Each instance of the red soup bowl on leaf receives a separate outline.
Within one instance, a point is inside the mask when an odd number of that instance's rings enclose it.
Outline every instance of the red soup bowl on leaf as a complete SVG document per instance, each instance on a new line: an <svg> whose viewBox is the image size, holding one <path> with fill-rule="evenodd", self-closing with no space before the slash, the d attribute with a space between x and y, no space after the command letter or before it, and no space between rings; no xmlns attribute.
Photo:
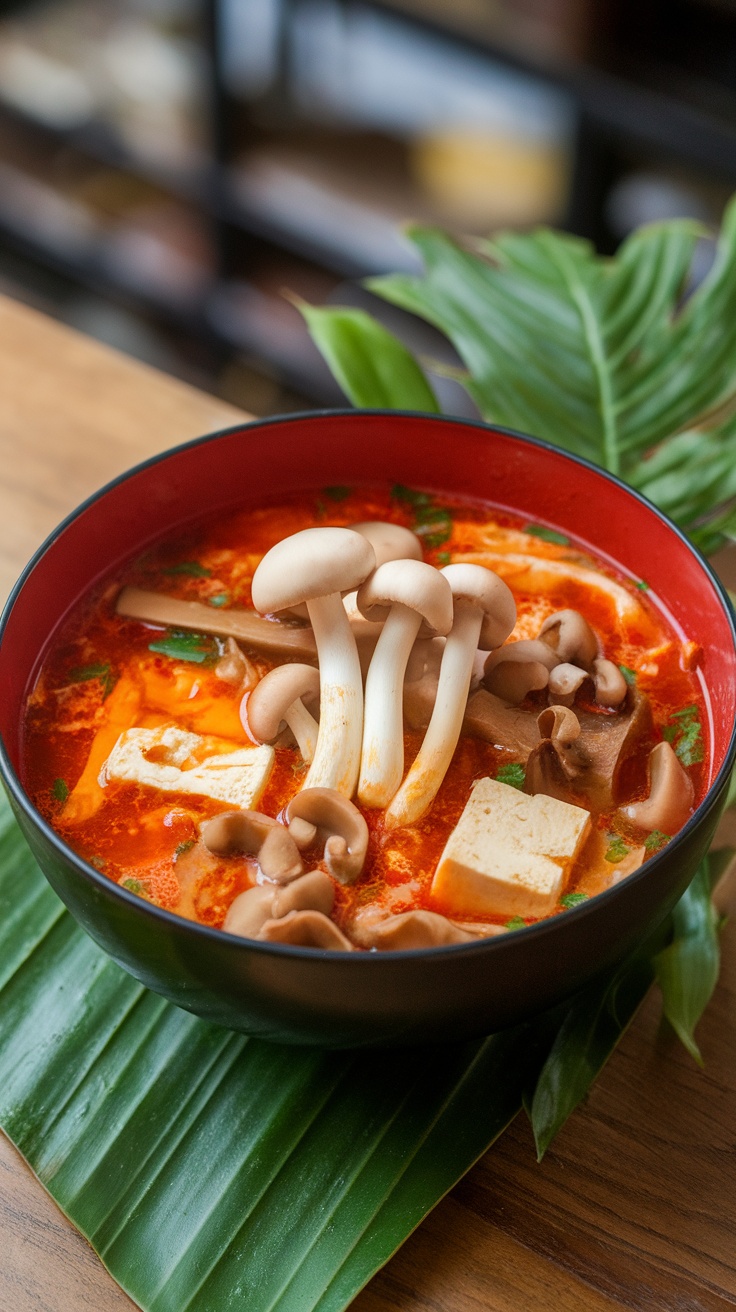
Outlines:
<svg viewBox="0 0 736 1312"><path fill-rule="evenodd" d="M686 888L712 839L736 753L736 647L731 605L706 561L667 517L616 479L539 441L481 424L406 413L349 411L296 415L251 423L193 441L136 467L89 499L54 532L25 570L4 611L0 641L2 773L16 818L47 879L79 923L126 971L180 1006L227 1027L283 1042L344 1047L453 1041L515 1024L558 1003L619 962L657 928ZM319 735L341 733L333 709L337 631L358 632L364 676L395 595L363 617L359 577L329 582L334 600L318 611L293 590L291 573L314 574L297 559L278 593L281 618L256 618L249 589L260 559L276 542L314 527L341 529L360 522L372 563L384 548L366 521L402 525L408 553L442 576L431 624L426 609L394 643L409 660L387 804L370 791L366 748L332 789L343 797L333 821L291 798L334 783L338 749L318 748L314 766L281 717L254 742L247 700L271 665L302 663L322 671ZM496 603L503 593L506 618L494 631L463 591L469 567L493 572ZM227 629L245 613L287 645L279 654ZM221 838L221 816L258 811L259 837ZM372 709L379 752L391 715ZM385 664L368 698L390 697ZM123 588L135 588L142 612L121 601ZM366 548L353 553L366 579Z"/></svg>

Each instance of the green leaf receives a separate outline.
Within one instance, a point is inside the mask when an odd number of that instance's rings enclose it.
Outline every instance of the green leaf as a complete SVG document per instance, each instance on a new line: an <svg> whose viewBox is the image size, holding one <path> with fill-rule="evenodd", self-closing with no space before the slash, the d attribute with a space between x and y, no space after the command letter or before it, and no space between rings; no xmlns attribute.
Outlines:
<svg viewBox="0 0 736 1312"><path fill-rule="evenodd" d="M618 667L622 674L627 684L632 687L636 686L637 679L636 672L632 669L622 664Z"/></svg>
<svg viewBox="0 0 736 1312"><path fill-rule="evenodd" d="M439 407L431 387L418 363L397 338L364 311L346 308L318 308L299 301L298 306L306 321L310 334L329 365L336 379L354 405L372 408L408 409L436 413Z"/></svg>
<svg viewBox="0 0 736 1312"><path fill-rule="evenodd" d="M107 697L117 682L117 677L112 671L110 663L96 663L72 669L67 676L71 682L84 682L99 679L102 687L103 699Z"/></svg>
<svg viewBox="0 0 736 1312"><path fill-rule="evenodd" d="M584 1097L618 1043L650 987L654 972L647 953L643 952L627 960L619 971L588 987L568 1006L536 1083L525 1099L533 1130L539 1161L563 1125Z"/></svg>
<svg viewBox="0 0 736 1312"><path fill-rule="evenodd" d="M617 863L623 860L629 854L629 847L620 835L613 834L609 836L609 844L604 856L605 860L611 863Z"/></svg>
<svg viewBox="0 0 736 1312"><path fill-rule="evenodd" d="M702 1058L694 1036L694 1030L712 994L718 979L720 963L717 914L711 900L711 875L707 858L701 865L694 879L673 912L674 933L672 942L655 957L656 976L662 991L665 1015L686 1048L696 1061L702 1065Z"/></svg>
<svg viewBox="0 0 736 1312"><path fill-rule="evenodd" d="M527 926L527 921L519 916L514 916L505 923L505 927L510 930L514 930L524 928Z"/></svg>
<svg viewBox="0 0 736 1312"><path fill-rule="evenodd" d="M11 910L0 918L0 1123L54 1198L99 1253L114 1277L147 1312L339 1312L513 1118L540 1058L536 1026L523 1026L480 1042L376 1054L283 1047L229 1032L168 1004L127 975L78 928L36 868L4 801L0 798L0 906Z"/></svg>
<svg viewBox="0 0 736 1312"><path fill-rule="evenodd" d="M718 511L736 492L736 221L736 202L725 213L717 255L709 275L690 295L684 296L701 227L687 220L672 220L642 228L627 239L614 258L600 258L586 241L546 229L524 234L502 233L487 241L464 244L438 229L415 227L408 231L426 266L421 276L393 275L368 281L370 290L429 322L447 335L466 366L462 380L487 421L522 429L605 466L642 490L706 546L736 531L736 506Z"/></svg>
<svg viewBox="0 0 736 1312"><path fill-rule="evenodd" d="M344 485L335 485L323 489L325 495L335 502L340 502L347 499L350 495L352 491L351 487Z"/></svg>
<svg viewBox="0 0 736 1312"><path fill-rule="evenodd" d="M560 899L560 905L566 909L570 909L589 900L589 896L586 893L574 892L562 896Z"/></svg>
<svg viewBox="0 0 736 1312"><path fill-rule="evenodd" d="M56 778L51 789L54 799L64 805L69 795L69 789L66 781L62 778Z"/></svg>
<svg viewBox="0 0 736 1312"><path fill-rule="evenodd" d="M178 563L166 568L163 572L167 574L174 575L180 574L200 578L205 578L211 576L212 571L197 561L186 561Z"/></svg>
<svg viewBox="0 0 736 1312"><path fill-rule="evenodd" d="M226 591L207 598L208 604L214 607L220 608L228 605L230 600L230 595Z"/></svg>
<svg viewBox="0 0 736 1312"><path fill-rule="evenodd" d="M511 763L500 767L495 776L496 781L500 782L520 790L523 789L526 777L526 772L524 766L519 763Z"/></svg>
<svg viewBox="0 0 736 1312"><path fill-rule="evenodd" d="M137 895L141 895L145 891L143 882L133 878L125 878L119 882L122 887Z"/></svg>
<svg viewBox="0 0 736 1312"><path fill-rule="evenodd" d="M690 705L671 714L667 723L662 730L664 739L674 746L675 752L683 765L687 767L700 762L704 759L704 746L702 738L702 727L700 721L699 710L696 705Z"/></svg>
<svg viewBox="0 0 736 1312"><path fill-rule="evenodd" d="M149 644L148 649L152 652L165 655L173 659L201 664L214 662L218 656L218 649L215 640L210 636L188 631L172 630L163 637Z"/></svg>
<svg viewBox="0 0 736 1312"><path fill-rule="evenodd" d="M535 536L543 540L553 544L564 546L570 545L570 540L568 537L556 530L543 525L533 523L524 525L524 531L528 534Z"/></svg>
<svg viewBox="0 0 736 1312"><path fill-rule="evenodd" d="M671 837L658 830L653 830L648 836L644 844L646 851L650 853L659 851L671 841Z"/></svg>

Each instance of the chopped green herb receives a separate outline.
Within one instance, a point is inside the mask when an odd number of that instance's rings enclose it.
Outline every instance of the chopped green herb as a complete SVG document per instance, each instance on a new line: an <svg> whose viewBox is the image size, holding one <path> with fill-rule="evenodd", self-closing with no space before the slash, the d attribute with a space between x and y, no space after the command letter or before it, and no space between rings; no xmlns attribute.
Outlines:
<svg viewBox="0 0 736 1312"><path fill-rule="evenodd" d="M120 886L133 893L139 895L143 894L145 890L143 885L139 880L132 878L126 878L120 881Z"/></svg>
<svg viewBox="0 0 736 1312"><path fill-rule="evenodd" d="M651 853L658 851L671 841L671 837L658 830L653 830L648 836L644 844L646 851Z"/></svg>
<svg viewBox="0 0 736 1312"><path fill-rule="evenodd" d="M609 835L609 845L605 853L604 859L609 862L614 864L622 861L629 851L629 847L621 837L617 835Z"/></svg>
<svg viewBox="0 0 736 1312"><path fill-rule="evenodd" d="M69 795L69 789L67 784L63 778L56 778L51 789L54 799L64 805Z"/></svg>
<svg viewBox="0 0 736 1312"><path fill-rule="evenodd" d="M537 537L543 540L557 545L564 546L570 545L570 541L568 537L556 530L543 525L533 524L526 524L524 530L526 533Z"/></svg>
<svg viewBox="0 0 736 1312"><path fill-rule="evenodd" d="M412 489L398 483L393 485L390 496L394 499L406 502L414 506L425 506L431 504L432 499L430 494Z"/></svg>
<svg viewBox="0 0 736 1312"><path fill-rule="evenodd" d="M451 562L451 552L444 550L437 553L437 561L440 566L445 566Z"/></svg>
<svg viewBox="0 0 736 1312"><path fill-rule="evenodd" d="M95 868L100 871L104 871L106 866L105 860L97 856L94 856L89 859L89 863Z"/></svg>
<svg viewBox="0 0 736 1312"><path fill-rule="evenodd" d="M196 840L192 838L181 842L177 846L174 853L174 858L177 859L191 849L195 844Z"/></svg>
<svg viewBox="0 0 736 1312"><path fill-rule="evenodd" d="M229 594L226 591L207 598L209 605L216 607L223 607L229 604L230 598Z"/></svg>
<svg viewBox="0 0 736 1312"><path fill-rule="evenodd" d="M643 591L649 591L650 586L644 579L637 581L635 585L638 590Z"/></svg>
<svg viewBox="0 0 736 1312"><path fill-rule="evenodd" d="M210 577L212 571L197 561L185 561L166 568L163 572L170 575L176 575L180 574L200 578Z"/></svg>
<svg viewBox="0 0 736 1312"><path fill-rule="evenodd" d="M502 765L496 774L495 779L499 782L521 790L525 782L525 769L521 764L517 763Z"/></svg>
<svg viewBox="0 0 736 1312"><path fill-rule="evenodd" d="M348 498L352 491L351 487L344 485L327 486L323 490L325 495L335 502L340 502Z"/></svg>
<svg viewBox="0 0 736 1312"><path fill-rule="evenodd" d="M669 721L662 729L664 740L672 744L681 763L686 767L699 763L704 759L704 749L698 708L694 703L675 712L669 717Z"/></svg>
<svg viewBox="0 0 736 1312"><path fill-rule="evenodd" d="M164 655L176 660L181 660L202 664L214 662L218 656L217 645L212 637L192 632L171 629L163 638L149 644L149 650L155 653Z"/></svg>
<svg viewBox="0 0 736 1312"><path fill-rule="evenodd" d="M521 916L515 916L505 923L505 927L510 930L514 930L526 927L527 923Z"/></svg>
<svg viewBox="0 0 736 1312"><path fill-rule="evenodd" d="M590 899L586 893L574 892L565 895L560 898L560 905L568 910Z"/></svg>
<svg viewBox="0 0 736 1312"><path fill-rule="evenodd" d="M70 671L68 677L71 682L86 682L95 679L99 679L102 687L103 699L107 697L117 682L117 677L112 671L109 663L96 663L85 666L77 667Z"/></svg>
<svg viewBox="0 0 736 1312"><path fill-rule="evenodd" d="M632 687L636 685L637 679L636 671L624 665L619 665L619 668L627 684Z"/></svg>

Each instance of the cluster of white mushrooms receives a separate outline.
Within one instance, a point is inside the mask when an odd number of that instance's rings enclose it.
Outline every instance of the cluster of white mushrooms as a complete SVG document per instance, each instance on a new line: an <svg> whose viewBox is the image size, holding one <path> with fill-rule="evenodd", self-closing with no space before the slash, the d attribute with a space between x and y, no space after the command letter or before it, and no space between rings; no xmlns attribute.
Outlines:
<svg viewBox="0 0 736 1312"><path fill-rule="evenodd" d="M334 879L349 884L361 874L368 845L368 825L352 798L367 808L382 808L387 829L414 824L428 811L443 781L463 728L493 743L526 768L526 789L570 800L582 797L604 810L616 805L616 778L621 765L652 729L648 700L629 688L619 667L602 655L598 638L580 613L568 609L549 616L534 639L508 642L517 618L511 589L491 570L479 564L457 563L438 569L424 562L418 537L396 524L372 523L307 529L278 542L259 563L251 585L256 614L233 610L217 613L200 604L125 588L117 610L147 621L201 629L228 637L228 648L216 671L245 688L240 718L253 741L274 743L290 732L308 769L301 788L278 819L251 810L222 814L203 826L202 839L211 853L255 856L264 881L234 899L224 928L251 938L349 950L353 946L329 917L334 902ZM650 796L623 809L628 820L646 829L672 833L686 820L693 802L693 786L670 745L663 741L649 754ZM361 945L397 947L468 940L477 934L430 912L383 916ZM259 679L235 638L281 662ZM404 775L404 723L426 730L418 753ZM327 871L305 871L302 854L320 842ZM574 703L583 694L610 714L587 712ZM547 709L531 708L526 698L546 691Z"/></svg>

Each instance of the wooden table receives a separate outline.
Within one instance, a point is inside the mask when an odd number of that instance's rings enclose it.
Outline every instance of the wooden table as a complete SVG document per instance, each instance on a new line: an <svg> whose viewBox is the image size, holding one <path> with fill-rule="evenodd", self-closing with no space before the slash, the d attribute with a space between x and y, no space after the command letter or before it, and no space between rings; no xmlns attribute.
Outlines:
<svg viewBox="0 0 736 1312"><path fill-rule="evenodd" d="M736 919L724 933L724 967L718 991L698 1031L707 1066L702 1073L659 1022L659 1002L654 990L587 1101L566 1126L541 1166L535 1162L530 1131L523 1117L449 1195L354 1303L355 1312L476 1312L598 1312L625 1307L650 1312L709 1312L736 1306ZM57 521L90 492L133 462L191 436L237 422L243 415L229 406L120 355L4 298L0 300L0 587L5 595L26 559ZM0 1138L0 1312L121 1312L134 1306L111 1280L92 1251L47 1196L8 1141ZM722 895L736 913L736 890Z"/></svg>

